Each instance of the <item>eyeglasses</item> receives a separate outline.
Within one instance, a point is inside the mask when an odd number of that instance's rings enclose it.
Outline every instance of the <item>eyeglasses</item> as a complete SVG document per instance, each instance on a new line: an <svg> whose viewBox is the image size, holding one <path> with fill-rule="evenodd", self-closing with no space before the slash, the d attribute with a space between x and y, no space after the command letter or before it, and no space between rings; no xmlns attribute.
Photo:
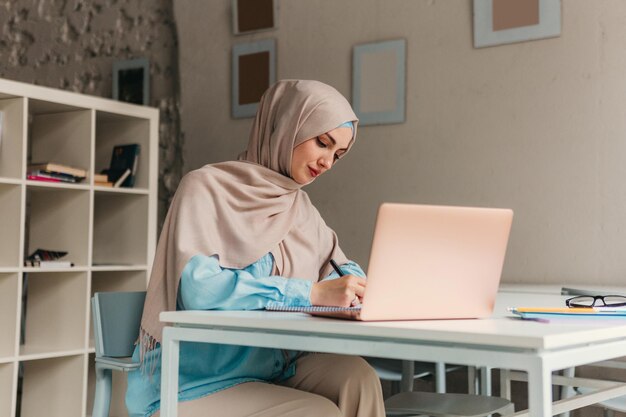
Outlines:
<svg viewBox="0 0 626 417"><path fill-rule="evenodd" d="M570 298L566 300L566 306L571 307L592 307L596 306L603 307L621 307L626 306L626 296L618 295L592 296L586 296L579 296ZM597 303L601 302L602 304Z"/></svg>

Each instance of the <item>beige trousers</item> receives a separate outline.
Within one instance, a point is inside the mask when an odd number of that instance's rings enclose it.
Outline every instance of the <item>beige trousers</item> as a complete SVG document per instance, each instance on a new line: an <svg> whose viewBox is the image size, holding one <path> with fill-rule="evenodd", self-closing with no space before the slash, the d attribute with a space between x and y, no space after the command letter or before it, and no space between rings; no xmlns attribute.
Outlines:
<svg viewBox="0 0 626 417"><path fill-rule="evenodd" d="M256 382L245 383L198 399L178 403L178 417L360 417L385 417L382 392L379 378L369 364L360 357L329 354L310 354L298 359L296 366L296 375L278 385ZM158 411L153 417L159 417Z"/></svg>

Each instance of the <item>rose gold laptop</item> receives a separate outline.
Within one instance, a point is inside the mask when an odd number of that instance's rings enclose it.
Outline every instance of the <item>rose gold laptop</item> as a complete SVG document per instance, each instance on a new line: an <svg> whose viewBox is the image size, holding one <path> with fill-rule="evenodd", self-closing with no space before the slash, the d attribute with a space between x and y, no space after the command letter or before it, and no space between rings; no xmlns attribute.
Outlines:
<svg viewBox="0 0 626 417"><path fill-rule="evenodd" d="M367 321L388 320L445 319L480 318L490 316L493 310L500 280L513 214L511 209L473 208L384 203L379 208L369 262L367 283L361 307L337 311L306 311L311 314L332 317Z"/></svg>

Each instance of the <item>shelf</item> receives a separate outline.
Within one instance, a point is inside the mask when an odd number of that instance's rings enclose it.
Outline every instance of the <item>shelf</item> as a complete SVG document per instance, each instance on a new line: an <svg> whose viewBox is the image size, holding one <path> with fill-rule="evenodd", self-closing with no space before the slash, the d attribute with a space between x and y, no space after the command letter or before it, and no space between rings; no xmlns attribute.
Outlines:
<svg viewBox="0 0 626 417"><path fill-rule="evenodd" d="M22 178L23 168L22 164L24 151L25 123L25 100L22 98L9 98L0 96L0 112L3 112L2 127L2 144L0 148L0 177L5 177L18 179Z"/></svg>
<svg viewBox="0 0 626 417"><path fill-rule="evenodd" d="M91 404L87 410L89 365L93 368L94 346L90 320L90 296L96 291L145 290L156 244L156 229L158 157L158 109L6 80L0 79L0 111L2 115L2 142L0 146L0 417L83 416L91 414ZM108 167L114 145L136 143L141 146L134 188L109 188L94 185L93 173ZM84 169L88 177L79 183L33 181L26 178L28 164L52 162ZM75 267L57 268L24 267L23 258L38 248L69 252L63 259L74 263ZM115 394L111 416L126 416L123 394Z"/></svg>
<svg viewBox="0 0 626 417"><path fill-rule="evenodd" d="M20 352L18 360L23 361L39 360L44 359L72 356L85 353L85 349L73 349L69 350L65 349L51 350L49 345L38 346L34 346L23 346L20 348Z"/></svg>
<svg viewBox="0 0 626 417"><path fill-rule="evenodd" d="M85 355L80 354L75 356L38 360L23 362L24 367L23 388L21 406L22 412L20 417L37 417L41 416L52 417L83 417L83 401L79 400L82 396L85 374Z"/></svg>
<svg viewBox="0 0 626 417"><path fill-rule="evenodd" d="M146 214L148 210L149 199L146 195L111 194L105 193L97 193L94 197L94 216L93 223L94 227L93 244L93 264L147 264L147 240L148 222Z"/></svg>
<svg viewBox="0 0 626 417"><path fill-rule="evenodd" d="M75 267L60 268L56 267L52 268L48 267L40 268L42 267L25 267L21 270L26 273L52 273L75 272L84 272L89 271L89 268L85 266L73 266Z"/></svg>
<svg viewBox="0 0 626 417"><path fill-rule="evenodd" d="M17 273L0 273L0 336L0 357L6 357L15 355L16 344L18 335L18 303L19 285Z"/></svg>
<svg viewBox="0 0 626 417"><path fill-rule="evenodd" d="M13 363L0 363L0 416L9 416L13 415L15 408L15 402L14 402L16 386L16 365Z"/></svg>
<svg viewBox="0 0 626 417"><path fill-rule="evenodd" d="M16 178L0 177L0 184L15 185L21 185L23 181L24 180Z"/></svg>
<svg viewBox="0 0 626 417"><path fill-rule="evenodd" d="M15 221L21 218L22 190L20 186L14 185L0 184L0 229L3 237L0 241L0 267L18 267L20 262L20 247L21 221Z"/></svg>
<svg viewBox="0 0 626 417"><path fill-rule="evenodd" d="M29 274L24 288L26 292L25 315L25 337L24 342L20 349L20 355L33 355L45 352L49 353L84 349L87 311L88 281L88 272L75 272L73 273L47 273Z"/></svg>
<svg viewBox="0 0 626 417"><path fill-rule="evenodd" d="M149 190L142 188L131 188L117 187L119 188L110 187L94 186L94 191L97 193L115 193L130 194L145 195L149 194Z"/></svg>
<svg viewBox="0 0 626 417"><path fill-rule="evenodd" d="M112 264L108 265L92 265L91 270L95 272L100 271L108 272L109 271L147 271L147 265L119 265Z"/></svg>
<svg viewBox="0 0 626 417"><path fill-rule="evenodd" d="M150 137L150 124L148 119L100 111L96 111L95 168L95 172L100 172L108 167L111 161L112 151L115 145L130 144L140 144L140 150L135 182L135 187L139 189L147 189L149 185L150 161L149 157L151 144Z"/></svg>
<svg viewBox="0 0 626 417"><path fill-rule="evenodd" d="M93 110L76 109L71 106L62 105L52 106L35 101L29 101L30 121L30 147L29 151L31 163L53 162L91 171L91 141L93 122Z"/></svg>
<svg viewBox="0 0 626 417"><path fill-rule="evenodd" d="M90 193L82 190L59 189L32 187L27 189L27 205L30 209L27 216L28 245L27 254L31 253L38 248L52 250L67 251L68 255L63 260L71 261L77 266L83 266L88 265L90 208Z"/></svg>
<svg viewBox="0 0 626 417"><path fill-rule="evenodd" d="M90 188L89 184L77 183L51 182L44 181L30 180L26 180L25 184L29 187L40 187L44 189L58 189L81 190L89 190Z"/></svg>

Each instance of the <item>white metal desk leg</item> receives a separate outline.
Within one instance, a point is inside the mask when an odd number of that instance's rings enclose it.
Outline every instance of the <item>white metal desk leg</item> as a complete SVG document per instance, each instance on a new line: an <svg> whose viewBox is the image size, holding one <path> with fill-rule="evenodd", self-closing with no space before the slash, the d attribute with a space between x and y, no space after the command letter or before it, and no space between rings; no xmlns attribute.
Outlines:
<svg viewBox="0 0 626 417"><path fill-rule="evenodd" d="M510 370L506 369L500 369L500 396L506 399L511 400L511 385Z"/></svg>
<svg viewBox="0 0 626 417"><path fill-rule="evenodd" d="M552 383L551 372L547 370L540 357L528 371L528 377L529 417L545 417L552 416Z"/></svg>
<svg viewBox="0 0 626 417"><path fill-rule="evenodd" d="M480 367L480 391L481 395L491 396L492 392L492 388L491 367Z"/></svg>
<svg viewBox="0 0 626 417"><path fill-rule="evenodd" d="M179 340L175 339L173 334L177 329L169 327L163 328L162 350L161 405L161 409L160 413L161 417L177 417L178 387L179 361Z"/></svg>
<svg viewBox="0 0 626 417"><path fill-rule="evenodd" d="M435 362L435 375L436 393L446 393L446 367L445 363L441 362Z"/></svg>
<svg viewBox="0 0 626 417"><path fill-rule="evenodd" d="M562 399L569 398L575 395L575 392L573 387L569 385L562 385L560 393ZM570 377L575 377L575 368L567 368L563 370L563 376ZM570 411L558 415L561 417L570 417Z"/></svg>
<svg viewBox="0 0 626 417"><path fill-rule="evenodd" d="M471 394L477 394L478 392L479 387L477 386L476 367L474 366L469 366L467 367L468 379L468 393Z"/></svg>

